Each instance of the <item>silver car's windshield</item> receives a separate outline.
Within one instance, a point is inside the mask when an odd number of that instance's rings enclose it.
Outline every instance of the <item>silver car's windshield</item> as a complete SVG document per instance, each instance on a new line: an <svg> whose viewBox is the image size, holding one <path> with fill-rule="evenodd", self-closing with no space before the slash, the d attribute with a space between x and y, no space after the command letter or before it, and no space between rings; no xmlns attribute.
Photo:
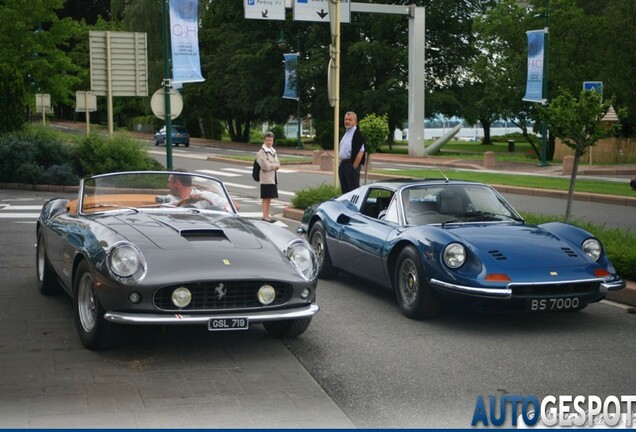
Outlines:
<svg viewBox="0 0 636 432"><path fill-rule="evenodd" d="M416 186L403 188L400 195L405 224L412 225L458 222L491 222L517 220L522 220L521 216L493 189L487 186L478 184L440 184L436 185Z"/></svg>
<svg viewBox="0 0 636 432"><path fill-rule="evenodd" d="M79 199L79 210L82 214L108 211L135 210L154 208L192 208L203 210L224 211L236 214L236 209L223 183L215 178L199 174L177 171L169 171L163 172L150 171L146 172L127 172L101 175L85 179L81 183Z"/></svg>

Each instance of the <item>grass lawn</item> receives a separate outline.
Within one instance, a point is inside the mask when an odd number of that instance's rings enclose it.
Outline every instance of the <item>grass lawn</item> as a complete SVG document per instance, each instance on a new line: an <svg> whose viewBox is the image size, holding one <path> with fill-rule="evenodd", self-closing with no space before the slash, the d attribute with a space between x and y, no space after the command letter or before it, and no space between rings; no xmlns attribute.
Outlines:
<svg viewBox="0 0 636 432"><path fill-rule="evenodd" d="M495 184L511 186L527 187L539 189L561 190L566 191L569 189L570 179L569 177L558 178L545 176L523 175L500 173L485 173L461 171L444 168L444 172L447 177L457 179L477 181L489 184ZM623 183L598 180L576 179L575 192L586 192L610 195L636 197L636 191L632 190L627 180ZM410 170L399 170L399 176L418 178L423 178L427 177L438 178L442 177L438 169L408 169ZM390 175L396 175L397 173L391 170L372 170L373 172Z"/></svg>

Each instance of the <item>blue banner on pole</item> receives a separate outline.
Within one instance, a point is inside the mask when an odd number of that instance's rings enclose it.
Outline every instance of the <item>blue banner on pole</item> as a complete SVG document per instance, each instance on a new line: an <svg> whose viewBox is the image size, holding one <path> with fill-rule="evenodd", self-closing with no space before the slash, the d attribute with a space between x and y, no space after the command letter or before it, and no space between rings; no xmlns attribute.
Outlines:
<svg viewBox="0 0 636 432"><path fill-rule="evenodd" d="M198 0L170 0L170 25L172 52L173 74L173 81L184 83L205 81L201 73L200 64L198 38Z"/></svg>
<svg viewBox="0 0 636 432"><path fill-rule="evenodd" d="M528 62L527 74L526 93L522 101L546 103L546 95L543 95L544 63L544 50L545 30L527 31L528 55Z"/></svg>
<svg viewBox="0 0 636 432"><path fill-rule="evenodd" d="M285 85L284 89L283 98L298 100L298 84L297 69L299 53L290 53L288 54L284 54L285 72Z"/></svg>

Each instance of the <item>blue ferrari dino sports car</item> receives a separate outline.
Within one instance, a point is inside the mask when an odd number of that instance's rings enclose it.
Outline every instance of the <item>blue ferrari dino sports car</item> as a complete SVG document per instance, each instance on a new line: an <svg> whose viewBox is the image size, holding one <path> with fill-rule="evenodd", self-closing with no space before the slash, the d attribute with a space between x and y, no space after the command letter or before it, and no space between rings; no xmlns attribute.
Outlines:
<svg viewBox="0 0 636 432"><path fill-rule="evenodd" d="M394 290L401 311L410 318L427 318L438 314L445 300L454 300L480 310L541 311L578 311L591 303L603 299L608 291L622 289L626 284L617 274L602 245L592 234L570 224L554 222L530 226L498 192L488 185L472 182L443 179L383 181L366 185L332 200L307 208L299 231L307 235L318 257L320 278L334 277L341 269Z"/></svg>

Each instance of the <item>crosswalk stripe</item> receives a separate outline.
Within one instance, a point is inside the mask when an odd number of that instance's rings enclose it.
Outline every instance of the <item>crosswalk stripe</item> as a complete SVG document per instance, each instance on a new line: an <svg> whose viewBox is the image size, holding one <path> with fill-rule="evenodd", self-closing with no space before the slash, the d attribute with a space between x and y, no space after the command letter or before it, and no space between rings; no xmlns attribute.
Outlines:
<svg viewBox="0 0 636 432"><path fill-rule="evenodd" d="M222 182L224 183L226 187L231 187L245 189L249 189L251 190L256 188L258 186L245 185L228 182Z"/></svg>
<svg viewBox="0 0 636 432"><path fill-rule="evenodd" d="M19 205L6 205L0 210L5 211L16 211L37 210L41 210L42 206L40 205L34 205L30 206L30 205L25 206Z"/></svg>
<svg viewBox="0 0 636 432"><path fill-rule="evenodd" d="M0 219L25 219L29 218L32 219L36 219L39 217L39 213L17 213L7 212L3 212L1 213L0 214Z"/></svg>
<svg viewBox="0 0 636 432"><path fill-rule="evenodd" d="M229 167L227 168L221 168L225 171L237 172L243 174L251 174L252 170L251 168L239 168Z"/></svg>
<svg viewBox="0 0 636 432"><path fill-rule="evenodd" d="M204 170L197 170L197 172L199 172L210 175L215 176L235 177L239 177L240 175L241 174L237 174L228 172L212 170L202 169Z"/></svg>

